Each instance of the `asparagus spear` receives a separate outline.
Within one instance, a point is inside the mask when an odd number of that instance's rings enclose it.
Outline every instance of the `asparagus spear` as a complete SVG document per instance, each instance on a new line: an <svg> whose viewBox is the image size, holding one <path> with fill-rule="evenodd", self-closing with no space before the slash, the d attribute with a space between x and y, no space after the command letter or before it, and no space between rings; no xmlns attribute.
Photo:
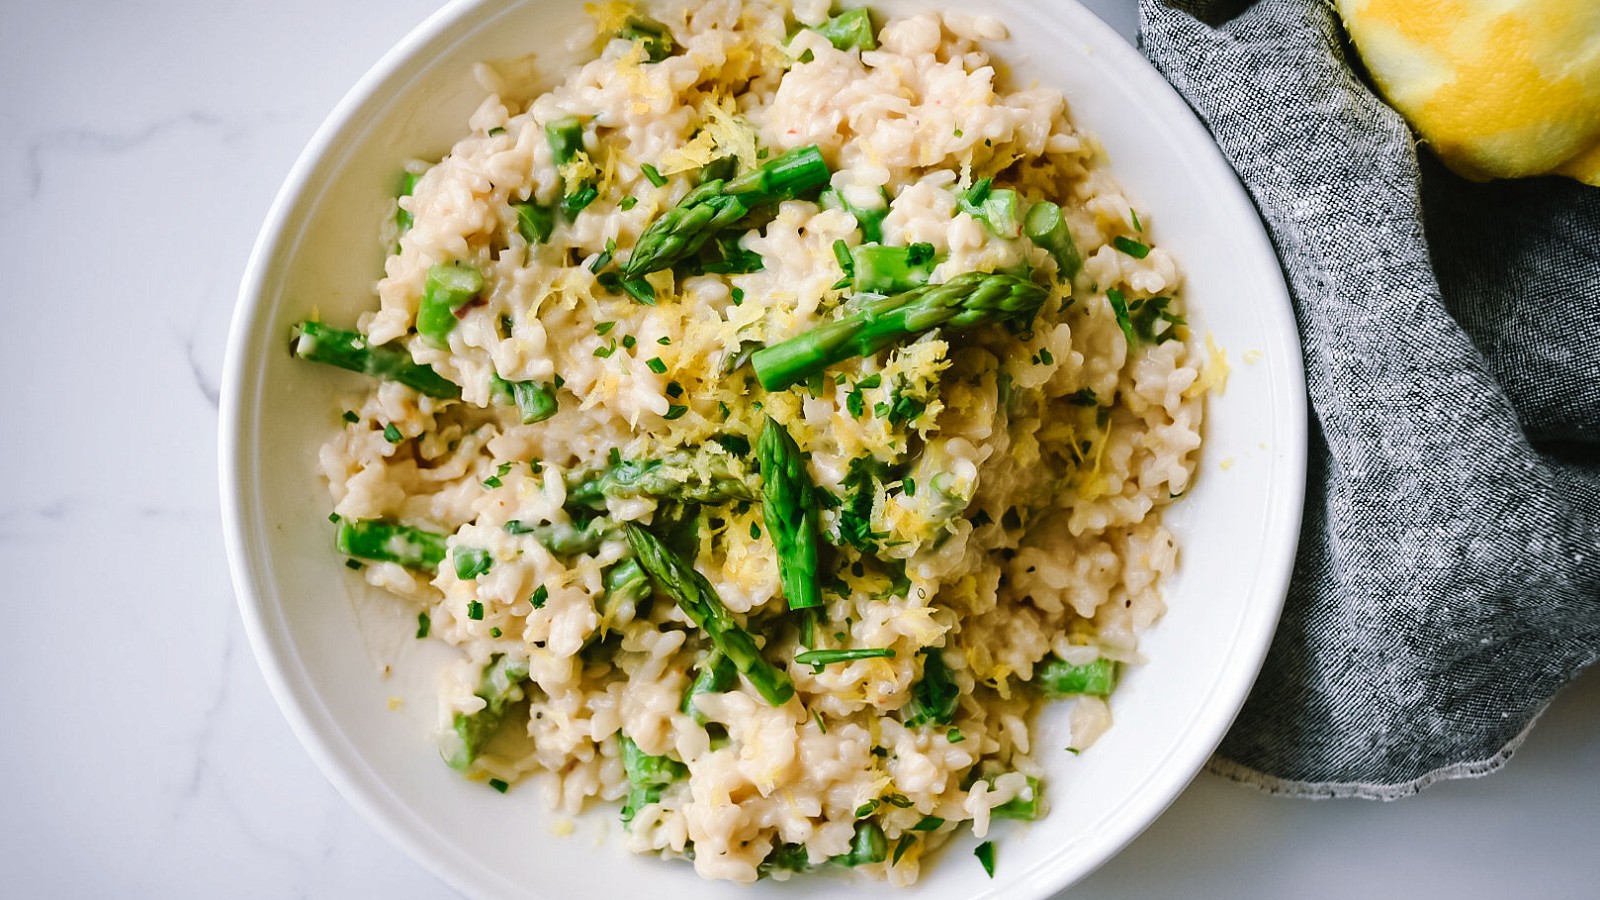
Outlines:
<svg viewBox="0 0 1600 900"><path fill-rule="evenodd" d="M795 337L755 352L750 359L762 386L770 391L782 390L834 364L853 357L870 356L890 346L935 328L958 330L993 321L1030 322L1047 295L1047 290L1021 278L997 273L970 272L938 285L928 285L856 305L843 317L821 325Z"/></svg>
<svg viewBox="0 0 1600 900"><path fill-rule="evenodd" d="M349 556L373 561L392 562L411 568L430 571L436 569L445 560L447 535L383 520L359 520L341 519L337 525L336 544L339 551Z"/></svg>
<svg viewBox="0 0 1600 900"><path fill-rule="evenodd" d="M693 623L705 631L716 649L731 660L734 666L771 705L780 706L794 696L793 684L785 672L775 667L761 655L753 637L736 623L709 582L688 563L676 556L648 531L633 523L626 523L624 527L635 556L658 590L672 597Z"/></svg>
<svg viewBox="0 0 1600 900"><path fill-rule="evenodd" d="M681 710L689 715L703 727L706 723L706 718L696 709L695 700L699 695L713 693L725 693L734 687L737 677L737 671L730 660L714 648L701 664L695 679L691 684L682 701Z"/></svg>
<svg viewBox="0 0 1600 900"><path fill-rule="evenodd" d="M942 651L936 648L930 648L924 652L921 678L913 685L911 697L903 707L903 721L906 726L915 727L926 725L949 725L957 709L960 692L943 660Z"/></svg>
<svg viewBox="0 0 1600 900"><path fill-rule="evenodd" d="M621 818L624 823L631 822L638 810L649 804L658 802L665 788L688 775L688 769L683 763L666 756L658 756L647 754L640 750L634 741L619 732L624 767L629 783L628 795L621 812Z"/></svg>
<svg viewBox="0 0 1600 900"><path fill-rule="evenodd" d="M475 713L455 713L452 730L440 737L440 753L452 768L463 771L472 763L500 727L509 705L523 698L522 684L529 676L528 660L497 653L484 669L476 695L486 701L486 706Z"/></svg>
<svg viewBox="0 0 1600 900"><path fill-rule="evenodd" d="M370 347L365 337L358 332L335 329L318 322L308 320L295 325L290 344L291 354L298 358L331 365L375 377L399 382L425 395L443 399L458 399L461 395L459 386L437 374L431 367L415 363L404 347L388 344Z"/></svg>
<svg viewBox="0 0 1600 900"><path fill-rule="evenodd" d="M666 268L693 255L718 232L734 225L755 209L797 196L827 183L830 173L818 147L813 145L791 150L732 180L712 179L705 181L648 226L638 239L628 261L619 268L623 279L632 279Z"/></svg>
<svg viewBox="0 0 1600 900"><path fill-rule="evenodd" d="M492 378L492 393L498 401L517 406L522 424L532 424L551 418L558 411L558 403L554 388L531 381L513 382L507 381L494 374Z"/></svg>
<svg viewBox="0 0 1600 900"><path fill-rule="evenodd" d="M569 509L605 510L607 497L626 498L645 496L703 503L718 503L754 500L755 493L735 459L726 455L694 451L673 451L658 459L642 461L622 461L602 470L575 473L568 478L567 505Z"/></svg>
<svg viewBox="0 0 1600 900"><path fill-rule="evenodd" d="M1036 670L1034 680L1040 687L1046 697L1055 698L1081 694L1107 696L1114 690L1118 675L1118 667L1115 661L1103 658L1096 659L1083 665L1073 665L1053 655L1043 660Z"/></svg>
<svg viewBox="0 0 1600 900"><path fill-rule="evenodd" d="M506 532L513 535L530 535L551 553L560 556L569 556L594 552L615 530L613 523L603 518L595 518L582 527L572 523L555 523L535 525L527 525L516 519L507 521L503 527Z"/></svg>
<svg viewBox="0 0 1600 900"><path fill-rule="evenodd" d="M857 49L865 51L877 49L877 45L869 10L865 6L845 11L829 19L814 29L829 40L834 47L840 50Z"/></svg>
<svg viewBox="0 0 1600 900"><path fill-rule="evenodd" d="M1029 208L1023 226L1023 231L1033 243L1049 252L1056 262L1058 269L1057 280L1070 281L1081 268L1082 258L1058 205L1049 201L1042 201Z"/></svg>
<svg viewBox="0 0 1600 900"><path fill-rule="evenodd" d="M819 516L815 499L815 489L799 447L783 426L769 416L757 444L757 453L763 482L762 499L765 525L777 552L780 581L790 609L804 609L819 606L821 602L818 566Z"/></svg>
<svg viewBox="0 0 1600 900"><path fill-rule="evenodd" d="M445 346L449 333L456 327L461 310L479 298L484 288L484 280L480 271L469 264L458 262L433 265L427 273L423 295L416 318L416 331L435 346Z"/></svg>

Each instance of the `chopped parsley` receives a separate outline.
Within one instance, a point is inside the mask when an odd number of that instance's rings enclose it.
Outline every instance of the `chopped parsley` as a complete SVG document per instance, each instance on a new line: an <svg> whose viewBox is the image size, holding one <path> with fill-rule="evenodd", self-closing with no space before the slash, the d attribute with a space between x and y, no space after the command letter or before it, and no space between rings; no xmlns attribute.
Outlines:
<svg viewBox="0 0 1600 900"><path fill-rule="evenodd" d="M934 831L945 824L945 819L935 816L929 815L924 817L912 826L911 830L916 831Z"/></svg>
<svg viewBox="0 0 1600 900"><path fill-rule="evenodd" d="M744 300L745 296L744 289L734 286L731 290L731 301L734 306L740 306Z"/></svg>
<svg viewBox="0 0 1600 900"><path fill-rule="evenodd" d="M482 603L478 601L469 601L467 608L467 614L469 619L476 621L482 621L484 614L484 608Z"/></svg>
<svg viewBox="0 0 1600 900"><path fill-rule="evenodd" d="M534 590L529 599L531 606L536 609L543 608L548 600L548 590L546 586L541 585Z"/></svg>
<svg viewBox="0 0 1600 900"><path fill-rule="evenodd" d="M404 436L396 426L392 423L386 423L382 433L384 438L391 444L398 444L404 440Z"/></svg>
<svg viewBox="0 0 1600 900"><path fill-rule="evenodd" d="M625 211L631 210L638 202L637 198L630 195L622 198L618 205L620 210Z"/></svg>
<svg viewBox="0 0 1600 900"><path fill-rule="evenodd" d="M1074 405L1087 407L1098 405L1098 399L1096 393L1090 388L1085 387L1065 397L1068 402Z"/></svg>
<svg viewBox="0 0 1600 900"><path fill-rule="evenodd" d="M896 865L900 860L906 851L915 841L915 837L910 834L904 834L899 839L893 851L891 859L891 865Z"/></svg>
<svg viewBox="0 0 1600 900"><path fill-rule="evenodd" d="M428 637L431 631L431 620L429 614L425 611L418 613L417 620L417 628L415 636L418 639L424 639Z"/></svg>
<svg viewBox="0 0 1600 900"><path fill-rule="evenodd" d="M490 630L490 636L493 638L497 638L501 637L503 633L501 629L497 627L492 627Z"/></svg>
<svg viewBox="0 0 1600 900"><path fill-rule="evenodd" d="M452 554L454 568L458 578L463 581L474 579L490 570L493 562L493 558L487 549L471 547L456 547Z"/></svg>
<svg viewBox="0 0 1600 900"><path fill-rule="evenodd" d="M657 339L657 343L660 345L671 345L671 337L664 335Z"/></svg>
<svg viewBox="0 0 1600 900"><path fill-rule="evenodd" d="M667 420L674 420L681 417L687 413L688 409L685 405L670 404L668 409L663 418Z"/></svg>
<svg viewBox="0 0 1600 900"><path fill-rule="evenodd" d="M667 370L666 364L657 356L646 361L646 366L653 372L660 374L665 374Z"/></svg>
<svg viewBox="0 0 1600 900"><path fill-rule="evenodd" d="M947 741L952 744L964 742L966 738L958 728L950 728L946 735Z"/></svg>
<svg viewBox="0 0 1600 900"><path fill-rule="evenodd" d="M1039 359L1042 364L1048 365L1053 364L1054 358L1050 351L1046 348L1041 348L1039 354Z"/></svg>
<svg viewBox="0 0 1600 900"><path fill-rule="evenodd" d="M365 567L361 560L351 559L347 559L345 563L346 567L355 571L359 571Z"/></svg>
<svg viewBox="0 0 1600 900"><path fill-rule="evenodd" d="M356 412L347 410L343 412L342 417L343 421L353 424L360 421L360 417Z"/></svg>
<svg viewBox="0 0 1600 900"><path fill-rule="evenodd" d="M761 536L761 529L758 523L752 521L750 525L749 532L751 539L759 540Z"/></svg>
<svg viewBox="0 0 1600 900"><path fill-rule="evenodd" d="M622 346L626 349L633 349L636 345L636 338L632 335L625 335L622 339Z"/></svg>
<svg viewBox="0 0 1600 900"><path fill-rule="evenodd" d="M646 163L641 166L641 170L645 177L654 186L659 187L665 185L667 180L653 165Z"/></svg>
<svg viewBox="0 0 1600 900"><path fill-rule="evenodd" d="M599 358L609 358L615 352L616 344L613 340L609 345L596 348L593 355Z"/></svg>
<svg viewBox="0 0 1600 900"><path fill-rule="evenodd" d="M995 857L995 847L993 841L984 841L974 849L974 854L977 858L990 878L994 877Z"/></svg>
<svg viewBox="0 0 1600 900"><path fill-rule="evenodd" d="M1143 259L1147 257L1151 248L1145 244L1120 235L1113 238L1112 243L1117 249L1125 254L1138 259Z"/></svg>
<svg viewBox="0 0 1600 900"><path fill-rule="evenodd" d="M593 329L599 334L603 336L609 333L616 324L616 321L605 321L596 324Z"/></svg>
<svg viewBox="0 0 1600 900"><path fill-rule="evenodd" d="M497 778L493 778L488 781L489 786L498 792L504 794L509 790L509 784L505 781Z"/></svg>

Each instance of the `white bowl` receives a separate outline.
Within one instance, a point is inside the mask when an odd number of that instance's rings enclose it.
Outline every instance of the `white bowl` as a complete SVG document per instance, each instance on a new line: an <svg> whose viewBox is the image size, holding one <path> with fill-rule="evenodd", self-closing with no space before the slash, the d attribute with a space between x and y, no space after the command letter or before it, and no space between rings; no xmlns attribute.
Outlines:
<svg viewBox="0 0 1600 900"><path fill-rule="evenodd" d="M518 56L578 27L582 14L577 1L462 0L429 19L383 59L345 98L305 150L270 211L244 278L231 334L223 393L220 472L228 552L244 621L268 682L297 734L330 779L373 823L440 877L471 895L561 898L636 893L660 900L782 896L865 897L884 892L881 882L846 876L805 877L750 888L700 882L689 866L630 855L621 848L613 810L598 810L562 839L537 790L519 787L503 796L457 776L434 753L431 670L441 651L413 638L414 612L369 592L332 549L327 494L315 470L316 449L337 426L335 400L361 384L359 377L293 361L286 350L290 325L315 311L331 322L349 322L374 303L370 290L384 259L374 229L390 213L392 181L406 158L439 156L453 143L482 94L470 75L475 61ZM944 852L909 892L920 898L1042 898L1085 875L1131 840L1183 790L1221 739L1255 677L1281 608L1296 542L1303 490L1306 412L1298 341L1277 261L1246 194L1186 105L1125 41L1075 3L996 0L985 9L1008 23L1013 38L994 48L1021 84L1035 78L1066 92L1076 124L1103 142L1118 179L1187 274L1191 321L1228 351L1233 370L1225 393L1210 402L1201 479L1165 520L1181 540L1180 574L1165 586L1169 611L1143 643L1150 662L1131 670L1114 700L1116 726L1081 758L1067 755L1063 710L1046 711L1039 725L1036 756L1050 769L1050 814L1036 824L997 828L998 866L991 881L972 858L970 837ZM939 6L909 1L892 9Z"/></svg>

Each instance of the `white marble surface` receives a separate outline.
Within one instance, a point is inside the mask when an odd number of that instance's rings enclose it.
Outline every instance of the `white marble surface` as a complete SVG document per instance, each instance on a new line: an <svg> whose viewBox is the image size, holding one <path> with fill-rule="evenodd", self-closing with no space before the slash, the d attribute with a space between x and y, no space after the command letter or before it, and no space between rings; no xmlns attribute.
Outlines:
<svg viewBox="0 0 1600 900"><path fill-rule="evenodd" d="M1 897L452 897L452 892L387 843L336 794L295 741L268 693L243 636L222 550L214 458L217 393L225 334L243 264L274 192L312 130L368 65L436 6L434 0L246 0L235 2L0 1L0 269L8 273L0 342L0 382L13 386L0 444L0 569L9 572L0 642ZM1399 804L1281 801L1203 775L1143 837L1069 895L1074 898L1600 896L1600 676L1590 675L1559 698L1506 770L1481 782L1445 784ZM1133 31L1133 0L1091 2L1126 35Z"/></svg>

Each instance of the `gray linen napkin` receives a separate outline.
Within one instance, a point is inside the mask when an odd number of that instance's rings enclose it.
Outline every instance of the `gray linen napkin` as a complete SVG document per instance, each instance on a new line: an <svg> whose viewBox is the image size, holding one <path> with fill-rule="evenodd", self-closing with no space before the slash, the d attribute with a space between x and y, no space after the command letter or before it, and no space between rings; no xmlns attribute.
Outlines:
<svg viewBox="0 0 1600 900"><path fill-rule="evenodd" d="M1504 763L1554 693L1600 655L1600 190L1559 178L1475 185L1449 173L1416 144L1404 121L1366 86L1331 5L1320 0L1141 0L1141 49L1207 124L1263 216L1283 264L1299 321L1312 413L1306 516L1287 606L1260 679L1210 768L1271 791L1306 796L1400 797L1439 779L1481 775Z"/></svg>

